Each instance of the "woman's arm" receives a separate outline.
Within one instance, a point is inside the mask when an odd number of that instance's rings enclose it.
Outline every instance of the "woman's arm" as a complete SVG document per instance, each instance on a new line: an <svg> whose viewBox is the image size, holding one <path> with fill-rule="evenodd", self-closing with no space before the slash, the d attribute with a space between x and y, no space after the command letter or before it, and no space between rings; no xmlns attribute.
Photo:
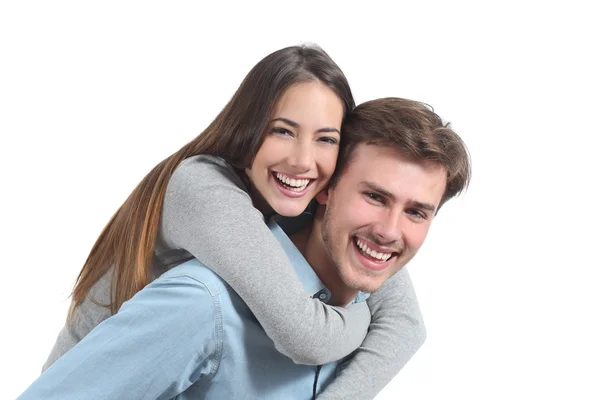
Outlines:
<svg viewBox="0 0 600 400"><path fill-rule="evenodd" d="M43 372L48 368L62 356L79 342L95 327L107 318L111 316L110 308L106 306L110 304L110 281L112 274L112 269L93 285L85 299L74 311L72 322L67 321L59 334L51 352L47 360L42 369Z"/></svg>
<svg viewBox="0 0 600 400"><path fill-rule="evenodd" d="M222 330L221 312L214 306L219 303L215 296L195 274L200 264L195 260L171 270L147 286L123 305L117 314L101 323L76 345L42 374L18 399L24 400L33 399L57 400L104 399L170 399L181 393L201 377L209 378L216 372L220 359L222 343Z"/></svg>
<svg viewBox="0 0 600 400"><path fill-rule="evenodd" d="M169 247L185 249L221 277L236 291L249 307L274 343L277 349L297 363L319 365L340 359L354 351L363 340L371 317L365 302L346 308L326 306L317 299L309 299L291 264L280 245L265 223L262 215L253 205L251 199L234 171L219 159L207 157L187 159L178 167L170 181L164 202L161 224L162 239Z"/></svg>
<svg viewBox="0 0 600 400"><path fill-rule="evenodd" d="M350 399L357 400L369 400L374 398L404 366L422 345L426 337L426 333L421 313L410 277L406 268L402 268L399 272L385 282L378 292L372 294L367 300L374 316L367 337L348 363L341 367L337 377L317 399L321 400Z"/></svg>

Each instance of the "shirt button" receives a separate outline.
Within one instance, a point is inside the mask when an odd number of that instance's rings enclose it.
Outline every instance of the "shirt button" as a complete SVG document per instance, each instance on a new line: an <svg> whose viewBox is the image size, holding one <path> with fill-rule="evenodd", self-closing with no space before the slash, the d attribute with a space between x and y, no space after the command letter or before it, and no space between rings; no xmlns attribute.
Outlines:
<svg viewBox="0 0 600 400"><path fill-rule="evenodd" d="M328 296L324 293L322 293L319 295L319 299L322 300L326 299L327 297Z"/></svg>

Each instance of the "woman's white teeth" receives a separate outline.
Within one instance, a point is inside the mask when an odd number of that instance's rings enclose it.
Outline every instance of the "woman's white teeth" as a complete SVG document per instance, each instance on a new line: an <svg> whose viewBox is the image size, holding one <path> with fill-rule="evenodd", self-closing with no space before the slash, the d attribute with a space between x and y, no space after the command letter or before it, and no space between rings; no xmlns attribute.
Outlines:
<svg viewBox="0 0 600 400"><path fill-rule="evenodd" d="M363 242L359 239L357 237L356 242L357 246L364 252L370 256L377 259L384 261L386 261L391 257L392 253L385 253L377 252L371 249Z"/></svg>
<svg viewBox="0 0 600 400"><path fill-rule="evenodd" d="M277 173L276 175L277 179L289 186L291 186L290 190L295 191L300 191L304 189L308 184L310 181L310 179L292 179L281 173Z"/></svg>

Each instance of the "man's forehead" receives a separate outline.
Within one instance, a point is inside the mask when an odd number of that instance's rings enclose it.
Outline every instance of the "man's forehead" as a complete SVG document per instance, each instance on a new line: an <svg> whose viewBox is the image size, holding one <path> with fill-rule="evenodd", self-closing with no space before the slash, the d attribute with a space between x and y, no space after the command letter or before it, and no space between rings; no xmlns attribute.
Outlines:
<svg viewBox="0 0 600 400"><path fill-rule="evenodd" d="M392 146L384 146L375 144L361 143L353 151L350 158L350 162L347 166L346 171L351 173L351 175L362 175L377 174L383 166L387 166L388 168L392 168L397 165L401 165L409 163L419 163L414 158L412 159L396 148Z"/></svg>
<svg viewBox="0 0 600 400"><path fill-rule="evenodd" d="M446 183L446 172L444 167L436 163L417 159L408 156L395 147L366 144L359 144L353 153L351 160L340 177L340 181L346 180L350 183L364 185L367 181L392 193L397 192L398 195L407 194L404 190L409 191L411 195L421 197L421 201L433 202L438 203L443 195Z"/></svg>

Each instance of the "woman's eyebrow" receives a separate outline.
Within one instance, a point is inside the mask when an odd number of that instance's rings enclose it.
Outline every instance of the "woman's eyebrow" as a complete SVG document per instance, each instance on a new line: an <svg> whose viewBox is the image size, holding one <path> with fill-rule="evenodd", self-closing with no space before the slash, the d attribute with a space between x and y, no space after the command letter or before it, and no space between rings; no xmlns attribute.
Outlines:
<svg viewBox="0 0 600 400"><path fill-rule="evenodd" d="M294 128L299 128L299 124L298 123L287 118L282 117L272 118L271 122L281 121L290 126ZM339 129L332 127L324 127L326 128L321 128L315 131L319 133L336 132L340 135L340 133Z"/></svg>
<svg viewBox="0 0 600 400"><path fill-rule="evenodd" d="M279 117L271 120L271 122L280 121L285 123L295 128L296 128L300 127L298 123L283 117Z"/></svg>

